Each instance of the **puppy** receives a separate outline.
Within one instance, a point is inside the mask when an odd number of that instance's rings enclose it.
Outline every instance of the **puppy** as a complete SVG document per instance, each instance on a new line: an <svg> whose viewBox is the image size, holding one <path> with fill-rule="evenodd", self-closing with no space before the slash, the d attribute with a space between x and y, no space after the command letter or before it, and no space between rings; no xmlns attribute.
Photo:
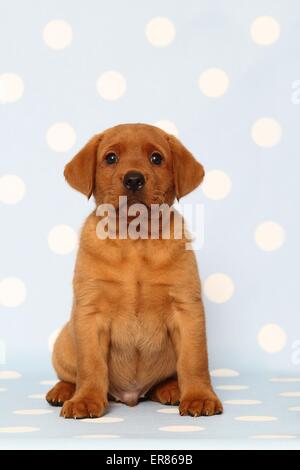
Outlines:
<svg viewBox="0 0 300 470"><path fill-rule="evenodd" d="M175 238L172 229L170 239L163 239L161 230L157 239L108 237L101 240L97 235L98 217L95 210L87 219L82 229L73 282L74 298L71 319L63 328L55 343L53 353L53 365L60 381L48 392L46 399L51 405L62 406L61 415L66 418L100 417L106 412L110 398L132 406L142 397L165 404L179 404L180 415L209 416L222 413L222 405L212 388L208 367L204 311L196 260L192 251L186 249L187 237ZM205 176L203 168L177 138L156 127L144 124L124 124L109 129L93 137L85 146L65 167L65 178L70 185L88 197L94 196L96 205L109 204L119 210L119 196L127 196L129 207L137 202L148 208L154 204L164 204L171 207L175 199L181 198L196 188Z"/></svg>

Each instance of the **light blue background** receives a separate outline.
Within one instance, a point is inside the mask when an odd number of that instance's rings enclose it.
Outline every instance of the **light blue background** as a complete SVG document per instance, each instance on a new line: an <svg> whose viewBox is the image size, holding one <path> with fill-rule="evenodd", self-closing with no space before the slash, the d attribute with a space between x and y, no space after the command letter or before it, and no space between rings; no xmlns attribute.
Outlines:
<svg viewBox="0 0 300 470"><path fill-rule="evenodd" d="M205 204L205 245L197 255L203 280L213 273L222 272L230 276L235 284L235 293L227 303L217 304L205 299L211 369L226 368L271 376L277 373L299 374L299 365L291 360L293 343L300 338L299 302L299 138L300 106L291 103L292 83L300 77L299 43L300 39L300 5L297 0L157 1L131 1L1 0L0 57L0 73L12 72L21 76L25 87L23 97L15 103L0 104L0 175L13 174L20 176L26 184L26 197L16 205L1 204L0 279L13 276L23 279L27 289L27 300L17 308L0 307L0 339L5 342L6 361L2 369L17 370L24 376L48 377L51 371L48 336L68 319L72 299L71 284L75 253L61 256L49 250L47 238L52 226L66 223L78 230L94 204L69 188L63 178L63 167L93 133L121 122L155 122L162 119L173 121L179 130L180 138L208 170L219 169L228 174L232 183L231 193L223 201L208 200L199 188L185 201ZM230 81L228 92L217 100L204 96L197 85L199 75L210 66L225 69ZM270 252L261 251L253 240L256 227L266 220L273 220L284 228L287 240L278 251ZM153 47L145 38L145 25L155 16L165 16L172 20L176 28L176 39L166 48ZM269 149L257 146L251 138L251 127L256 120L267 115L280 123L283 134L279 144ZM273 16L281 24L280 40L268 47L259 46L252 41L249 30L253 19L265 15ZM59 51L51 50L43 40L43 29L51 19L65 19L72 26L73 40L71 46ZM49 149L46 140L47 129L58 121L67 121L75 129L77 140L73 149L61 154ZM107 70L118 70L127 80L127 92L118 101L106 101L97 94L96 81ZM260 327L270 323L278 324L287 334L287 343L282 351L272 354L263 351L256 340Z"/></svg>

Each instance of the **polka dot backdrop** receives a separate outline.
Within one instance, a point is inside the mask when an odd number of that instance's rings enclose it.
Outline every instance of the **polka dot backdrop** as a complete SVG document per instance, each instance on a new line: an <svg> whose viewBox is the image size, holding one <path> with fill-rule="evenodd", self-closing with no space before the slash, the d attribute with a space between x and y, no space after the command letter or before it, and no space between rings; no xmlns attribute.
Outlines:
<svg viewBox="0 0 300 470"><path fill-rule="evenodd" d="M44 404L44 392L56 381L49 360L56 336L71 312L71 283L80 226L94 205L65 185L63 166L94 133L120 122L148 122L178 136L205 167L206 175L202 187L184 199L186 203L203 204L205 217L204 246L196 253L201 275L206 313L212 379L229 413L214 435L210 423L178 418L176 409L147 403L130 410L130 419L143 434L148 429L141 419L145 411L151 433L166 436L211 436L221 439L225 429L253 440L292 440L300 433L284 419L283 408L291 419L299 409L299 362L293 345L299 340L298 245L300 234L298 221L299 171L298 145L300 108L292 100L293 84L299 77L299 3L295 0L286 1L256 0L242 5L238 2L190 1L188 5L166 1L141 2L133 0L130 7L120 0L109 2L90 0L88 9L69 0L44 1L40 6L33 0L23 2L1 0L2 8L0 35L1 64L0 69L0 210L1 216L0 271L0 397L18 397L18 402L8 405L0 433L43 435L49 421L53 438L57 415ZM99 420L85 420L81 428L71 426L68 436L83 442L107 440L126 436L126 412L116 404L111 414ZM266 391L273 396L274 406L266 406Z"/></svg>

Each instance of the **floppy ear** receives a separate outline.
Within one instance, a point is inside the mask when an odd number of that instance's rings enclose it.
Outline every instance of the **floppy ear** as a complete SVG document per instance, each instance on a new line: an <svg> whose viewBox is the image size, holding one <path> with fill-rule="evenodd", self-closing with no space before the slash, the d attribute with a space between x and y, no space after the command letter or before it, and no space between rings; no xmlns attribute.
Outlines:
<svg viewBox="0 0 300 470"><path fill-rule="evenodd" d="M176 137L169 135L168 140L173 158L173 167L176 196L178 200L192 191L200 184L204 176L204 168L183 145Z"/></svg>
<svg viewBox="0 0 300 470"><path fill-rule="evenodd" d="M84 194L89 198L91 197L94 187L94 182L98 145L102 134L98 134L88 141L88 142L75 156L65 167L64 174L65 177L70 186Z"/></svg>

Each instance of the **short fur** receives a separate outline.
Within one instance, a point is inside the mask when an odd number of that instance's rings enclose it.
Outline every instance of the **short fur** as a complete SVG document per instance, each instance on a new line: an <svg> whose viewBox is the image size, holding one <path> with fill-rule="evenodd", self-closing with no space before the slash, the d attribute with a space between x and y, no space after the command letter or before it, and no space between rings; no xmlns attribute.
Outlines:
<svg viewBox="0 0 300 470"><path fill-rule="evenodd" d="M112 239L100 240L96 234L96 226L99 220L94 211L87 219L82 230L73 283L74 297L71 319L63 328L55 343L53 353L53 364L60 381L46 394L49 404L62 406L61 415L67 418L99 417L106 412L109 398L115 399L134 406L142 396L165 404L179 404L180 414L196 416L222 413L222 405L212 388L208 368L204 312L197 266L194 253L185 249L186 239ZM130 204L138 201L148 206L154 203L166 203L171 206L176 198L180 198L195 189L202 181L204 174L203 168L176 138L153 126L142 124L124 124L112 128L92 138L65 168L65 178L71 186L89 197L93 194L97 206L104 202L117 206L119 195L127 195ZM147 182L142 190L133 195L121 184L127 171L140 171ZM151 164L149 157L153 151L159 151L164 158L163 164L158 166ZM119 163L109 166L104 157L112 150L119 156Z"/></svg>

